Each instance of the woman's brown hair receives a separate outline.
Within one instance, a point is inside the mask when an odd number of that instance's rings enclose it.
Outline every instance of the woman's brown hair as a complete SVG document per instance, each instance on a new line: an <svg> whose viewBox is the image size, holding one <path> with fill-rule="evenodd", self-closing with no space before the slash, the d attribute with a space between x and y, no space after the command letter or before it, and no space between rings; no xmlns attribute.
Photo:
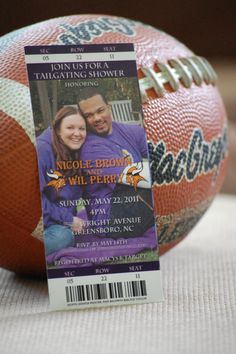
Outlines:
<svg viewBox="0 0 236 354"><path fill-rule="evenodd" d="M53 122L52 127L52 142L54 153L55 153L56 161L70 160L74 160L78 158L79 154L78 150L77 152L71 151L66 147L59 134L61 124L62 120L68 116L77 114L81 115L79 112L78 108L74 106L65 106L58 111Z"/></svg>

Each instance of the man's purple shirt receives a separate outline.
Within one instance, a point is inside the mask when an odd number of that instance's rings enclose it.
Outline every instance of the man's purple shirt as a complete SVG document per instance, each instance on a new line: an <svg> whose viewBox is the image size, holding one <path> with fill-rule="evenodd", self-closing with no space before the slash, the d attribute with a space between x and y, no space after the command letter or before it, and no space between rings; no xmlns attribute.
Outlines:
<svg viewBox="0 0 236 354"><path fill-rule="evenodd" d="M114 122L112 124L112 133L107 135L99 135L92 133L88 133L86 140L81 149L80 159L85 163L86 159L91 161L91 166L95 169L96 160L107 160L124 158L124 154L121 150L126 150L132 156L133 162L138 162L148 157L146 137L144 129L138 125L125 124ZM114 183L90 183L90 173L95 174L94 169L84 169L83 172L88 183L85 187L83 197L90 200L90 204L86 207L89 220L103 220L109 217L111 205L110 203L98 203L97 208L105 210L105 215L103 214L92 215L91 211L96 205L95 203L97 198L103 199L111 197L116 184ZM99 173L99 176L116 175L121 175L125 167L123 166L116 166L112 167L103 167Z"/></svg>

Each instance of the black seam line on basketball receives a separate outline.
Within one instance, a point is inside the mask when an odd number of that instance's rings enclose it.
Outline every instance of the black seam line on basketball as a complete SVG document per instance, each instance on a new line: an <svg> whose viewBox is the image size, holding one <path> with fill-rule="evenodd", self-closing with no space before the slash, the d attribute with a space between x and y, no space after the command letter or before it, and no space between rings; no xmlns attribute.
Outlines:
<svg viewBox="0 0 236 354"><path fill-rule="evenodd" d="M182 87L189 88L194 82L196 86L200 86L203 82L208 85L215 85L217 80L217 76L214 70L210 64L205 58L197 56L190 57L175 59L170 59L167 63L155 62L160 71L156 72L153 68L143 67L140 68L143 73L145 77L139 79L140 90L143 102L146 102L148 98L147 90L152 89L155 91L158 97L163 97L166 92L167 92L164 87L165 84L169 84L174 92L178 90L180 86L180 82Z"/></svg>

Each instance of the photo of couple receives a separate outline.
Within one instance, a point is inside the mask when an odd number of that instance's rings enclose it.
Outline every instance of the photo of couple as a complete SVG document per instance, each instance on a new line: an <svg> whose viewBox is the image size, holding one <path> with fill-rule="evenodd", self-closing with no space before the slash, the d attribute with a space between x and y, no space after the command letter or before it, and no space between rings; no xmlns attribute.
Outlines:
<svg viewBox="0 0 236 354"><path fill-rule="evenodd" d="M121 260L133 255L137 261L145 261L145 256L142 252L148 250L155 250L157 246L151 187L151 183L146 136L143 127L139 124L130 124L114 121L112 107L109 103L102 89L97 87L87 87L80 91L75 104L71 105L65 105L58 110L51 124L37 136L37 149L44 227L44 240L45 250L48 267L59 267L88 266L104 263L104 261ZM60 169L61 161L65 165L72 161L77 161L77 165L71 163L69 169ZM72 184L67 182L76 176L80 183ZM84 208L78 208L78 203L82 203Z"/></svg>

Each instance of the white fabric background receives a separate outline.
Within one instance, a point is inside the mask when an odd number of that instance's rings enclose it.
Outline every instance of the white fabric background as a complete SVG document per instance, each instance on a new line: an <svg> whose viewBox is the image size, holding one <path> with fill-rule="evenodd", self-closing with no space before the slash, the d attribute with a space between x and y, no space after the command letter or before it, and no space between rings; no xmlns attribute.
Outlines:
<svg viewBox="0 0 236 354"><path fill-rule="evenodd" d="M129 354L133 353L138 354L174 354L236 354L236 197L222 196L217 197L212 206L200 222L186 239L168 253L161 257L161 264L165 302L156 304L133 305L74 311L67 311L49 312L47 288L46 282L24 278L2 269L0 271L0 352L4 354L13 353L19 354L50 353L116 354L121 353Z"/></svg>

